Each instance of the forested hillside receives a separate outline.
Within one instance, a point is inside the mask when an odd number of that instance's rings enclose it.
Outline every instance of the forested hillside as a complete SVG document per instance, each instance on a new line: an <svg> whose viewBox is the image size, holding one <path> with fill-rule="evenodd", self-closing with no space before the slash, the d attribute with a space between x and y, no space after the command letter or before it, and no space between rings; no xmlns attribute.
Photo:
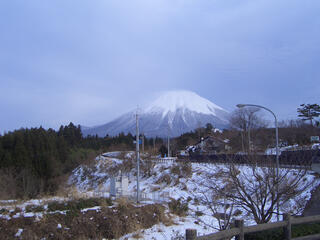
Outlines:
<svg viewBox="0 0 320 240"><path fill-rule="evenodd" d="M7 133L0 137L0 198L34 197L40 194L53 194L64 181L63 176L68 173L82 162L94 159L97 154L110 149L134 149L133 141L134 137L130 134L126 135L120 134L116 137L111 137L99 138L96 136L90 136L83 138L80 127L71 123L67 126L61 126L58 131L51 129L46 130L42 127L38 128L22 129Z"/></svg>

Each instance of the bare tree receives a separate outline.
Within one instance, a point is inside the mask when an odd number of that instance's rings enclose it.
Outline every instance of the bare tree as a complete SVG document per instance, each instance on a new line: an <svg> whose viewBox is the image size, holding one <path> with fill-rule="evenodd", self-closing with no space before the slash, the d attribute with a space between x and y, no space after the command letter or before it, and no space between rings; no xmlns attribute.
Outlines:
<svg viewBox="0 0 320 240"><path fill-rule="evenodd" d="M203 169L195 174L199 176L194 182L194 189L191 191L194 198L201 206L205 206L207 215L214 217L218 222L218 227L213 223L208 223L200 217L195 208L195 215L198 221L206 225L219 230L223 230L229 228L231 218L239 215L246 216L250 219L254 220L257 224L269 222L276 214L276 205L278 200L280 207L280 213L291 213L292 215L301 214L306 203L304 192L311 189L313 183L308 178L306 169L297 169L281 168L279 172L279 178L276 177L275 165L271 160L264 163L258 163L251 160L245 165L237 165L235 162L228 165L213 165L206 166L206 173L203 173ZM276 188L278 183L279 189ZM253 155L250 159L254 159Z"/></svg>
<svg viewBox="0 0 320 240"><path fill-rule="evenodd" d="M253 130L255 130L261 128L266 128L268 124L259 114L260 109L258 108L253 107L249 107L247 108L243 108L235 110L231 115L229 122L232 128L240 131L241 135L241 141L242 151L246 150L249 154L250 153L252 149L252 141L255 136L254 137Z"/></svg>
<svg viewBox="0 0 320 240"><path fill-rule="evenodd" d="M231 218L234 214L234 205L233 200L228 199L227 197L231 190L227 180L228 176L227 171L217 165L212 165L209 170L203 177L200 181L193 181L195 191L191 192L194 198L195 203L199 204L200 206L205 207L205 211L201 211L197 209L193 209L194 213L194 216L198 221L207 226L217 230L224 230L230 228ZM218 226L214 223L207 222L207 220L203 220L201 216L205 214L217 220ZM198 170L196 174L200 176L202 170Z"/></svg>
<svg viewBox="0 0 320 240"><path fill-rule="evenodd" d="M282 168L279 172L279 178L276 177L275 164L272 164L266 167L257 167L253 164L249 166L238 167L232 163L228 168L229 186L232 190L226 197L237 206L245 210L248 214L252 216L257 224L269 222L276 211L276 204L279 200L280 210L283 212L291 212L291 214L296 214L301 213L306 200L300 195L310 187L312 183L308 182L306 176L307 170L301 168L297 169ZM277 183L279 187L277 192L276 188Z"/></svg>

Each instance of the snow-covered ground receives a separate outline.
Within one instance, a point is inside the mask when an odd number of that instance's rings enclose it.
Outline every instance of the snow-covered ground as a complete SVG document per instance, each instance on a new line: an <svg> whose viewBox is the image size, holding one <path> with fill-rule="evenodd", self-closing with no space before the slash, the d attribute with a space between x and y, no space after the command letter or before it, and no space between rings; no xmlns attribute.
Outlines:
<svg viewBox="0 0 320 240"><path fill-rule="evenodd" d="M220 172L223 172L227 167L222 164L217 165L192 163L188 173L181 170L183 164L179 164L173 161L165 162L153 162L149 171L141 171L140 188L144 199L140 204L147 204L156 201L165 204L172 199L180 199L181 203L188 204L189 209L185 217L181 217L171 214L173 224L169 226L162 224L158 224L148 229L143 230L125 235L120 239L131 239L138 234L144 239L182 239L187 228L197 229L198 235L204 235L216 232L219 227L218 221L210 210L210 206L202 205L199 199L207 193L210 193L210 185L224 186L225 182L223 177L218 177ZM117 152L103 154L97 157L94 163L89 166L83 165L76 168L70 177L69 182L71 188L77 188L80 195L91 196L109 196L110 184L110 174L108 173L110 169L120 167L134 155L133 152L123 153ZM0 201L0 209L6 209L9 213L13 213L15 208L20 208L22 211L15 214L0 213L0 218L9 219L19 217L31 217L42 218L42 212L35 213L26 211L27 205L42 206L46 212L48 201L65 201L69 198L51 198L32 200L21 202L13 200L5 201ZM310 199L312 189L320 184L320 180L310 171L303 179L301 186L310 185L298 198L304 202ZM135 195L136 189L136 173L134 168L127 174L129 178L128 191L131 195ZM234 211L239 210L238 218L245 219L245 224L250 225L255 224L251 216L247 215L240 206L235 206ZM246 166L239 166L239 171L249 182L254 180L250 175L250 167ZM291 199L281 210L285 212L292 211L299 212L295 207L295 199ZM215 206L218 213L223 213L225 207L221 206ZM19 229L17 237L24 231ZM257 168L258 172L262 172L263 168ZM295 169L290 174L295 175ZM99 210L99 205L93 209ZM276 216L273 216L272 220L276 220ZM62 210L61 214L66 214ZM142 160L142 168L144 163ZM169 215L168 207L167 211Z"/></svg>
<svg viewBox="0 0 320 240"><path fill-rule="evenodd" d="M281 154L282 151L286 151L295 150L300 146L297 144L293 145L283 147L279 147L279 153ZM276 155L276 148L268 148L267 150L266 148L265 154L270 155Z"/></svg>
<svg viewBox="0 0 320 240"><path fill-rule="evenodd" d="M207 179L212 176L212 173L220 171L226 168L223 164L217 165L191 163L191 176L179 176L172 172L172 168L179 165L173 161L168 162L156 163L148 174L141 173L140 186L140 190L143 196L149 198L148 202L161 199L169 201L170 198L179 199L183 202L188 202L189 209L187 217L174 217L175 224L171 226L165 226L161 224L156 225L149 229L146 229L138 233L145 239L171 239L171 237L182 236L187 228L192 228L196 229L200 235L207 234L217 231L218 225L218 221L213 215L208 206L202 206L194 199L203 194L210 189L204 184L212 181L223 185L223 179ZM95 167L87 169L87 166L81 166L75 169L74 173L70 178L70 182L77 186L78 190L93 195L103 191L110 189L110 182L106 171L107 167L106 164L111 164L113 167L122 163L122 160L115 160L116 155L114 154L103 154L104 157L97 158ZM305 202L311 197L311 190L320 183L320 181L311 172L304 177L303 184L312 183L303 194L297 197ZM136 191L136 183L135 168L129 174L129 182L128 191L134 195ZM282 211L299 213L298 209L295 209L295 198L282 207ZM247 225L255 224L251 216L248 216L240 207L241 212L237 217L245 219ZM250 173L250 167L246 166L240 166L239 169L243 174ZM131 237L134 233L123 236L123 239ZM217 212L223 212L223 207L218 208ZM201 213L201 217L196 215L196 212ZM153 196L164 196L157 199ZM276 216L273 216L272 220L276 221ZM248 181L254 180L249 177ZM293 169L291 175L295 174Z"/></svg>
<svg viewBox="0 0 320 240"><path fill-rule="evenodd" d="M311 149L315 150L320 149L320 143L314 143L311 147Z"/></svg>

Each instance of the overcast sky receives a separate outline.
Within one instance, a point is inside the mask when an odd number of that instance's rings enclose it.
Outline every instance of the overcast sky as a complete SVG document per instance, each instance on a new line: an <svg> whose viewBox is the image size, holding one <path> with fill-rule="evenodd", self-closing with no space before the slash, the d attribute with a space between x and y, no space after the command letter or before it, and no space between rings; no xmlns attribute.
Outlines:
<svg viewBox="0 0 320 240"><path fill-rule="evenodd" d="M320 0L151 0L1 0L0 5L0 79L1 83L0 106L0 132L16 129L22 127L56 127L70 122L90 126L106 123L121 114L144 104L160 91L183 89L193 91L231 112L237 103L249 103L260 104L270 108L282 119L296 118L296 108L302 103L320 103Z"/></svg>

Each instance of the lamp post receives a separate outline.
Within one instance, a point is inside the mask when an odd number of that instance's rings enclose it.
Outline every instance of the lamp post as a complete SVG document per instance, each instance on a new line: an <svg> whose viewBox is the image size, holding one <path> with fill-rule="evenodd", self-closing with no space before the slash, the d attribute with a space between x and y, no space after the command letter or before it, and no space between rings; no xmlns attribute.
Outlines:
<svg viewBox="0 0 320 240"><path fill-rule="evenodd" d="M269 109L265 107L260 105L250 104L238 104L236 105L238 108L249 107L255 107L264 109L269 112L274 116L275 120L276 138L276 174L277 182L276 186L277 196L277 219L279 222L279 199L278 195L279 191L279 154L279 148L278 131L278 123L276 115Z"/></svg>

